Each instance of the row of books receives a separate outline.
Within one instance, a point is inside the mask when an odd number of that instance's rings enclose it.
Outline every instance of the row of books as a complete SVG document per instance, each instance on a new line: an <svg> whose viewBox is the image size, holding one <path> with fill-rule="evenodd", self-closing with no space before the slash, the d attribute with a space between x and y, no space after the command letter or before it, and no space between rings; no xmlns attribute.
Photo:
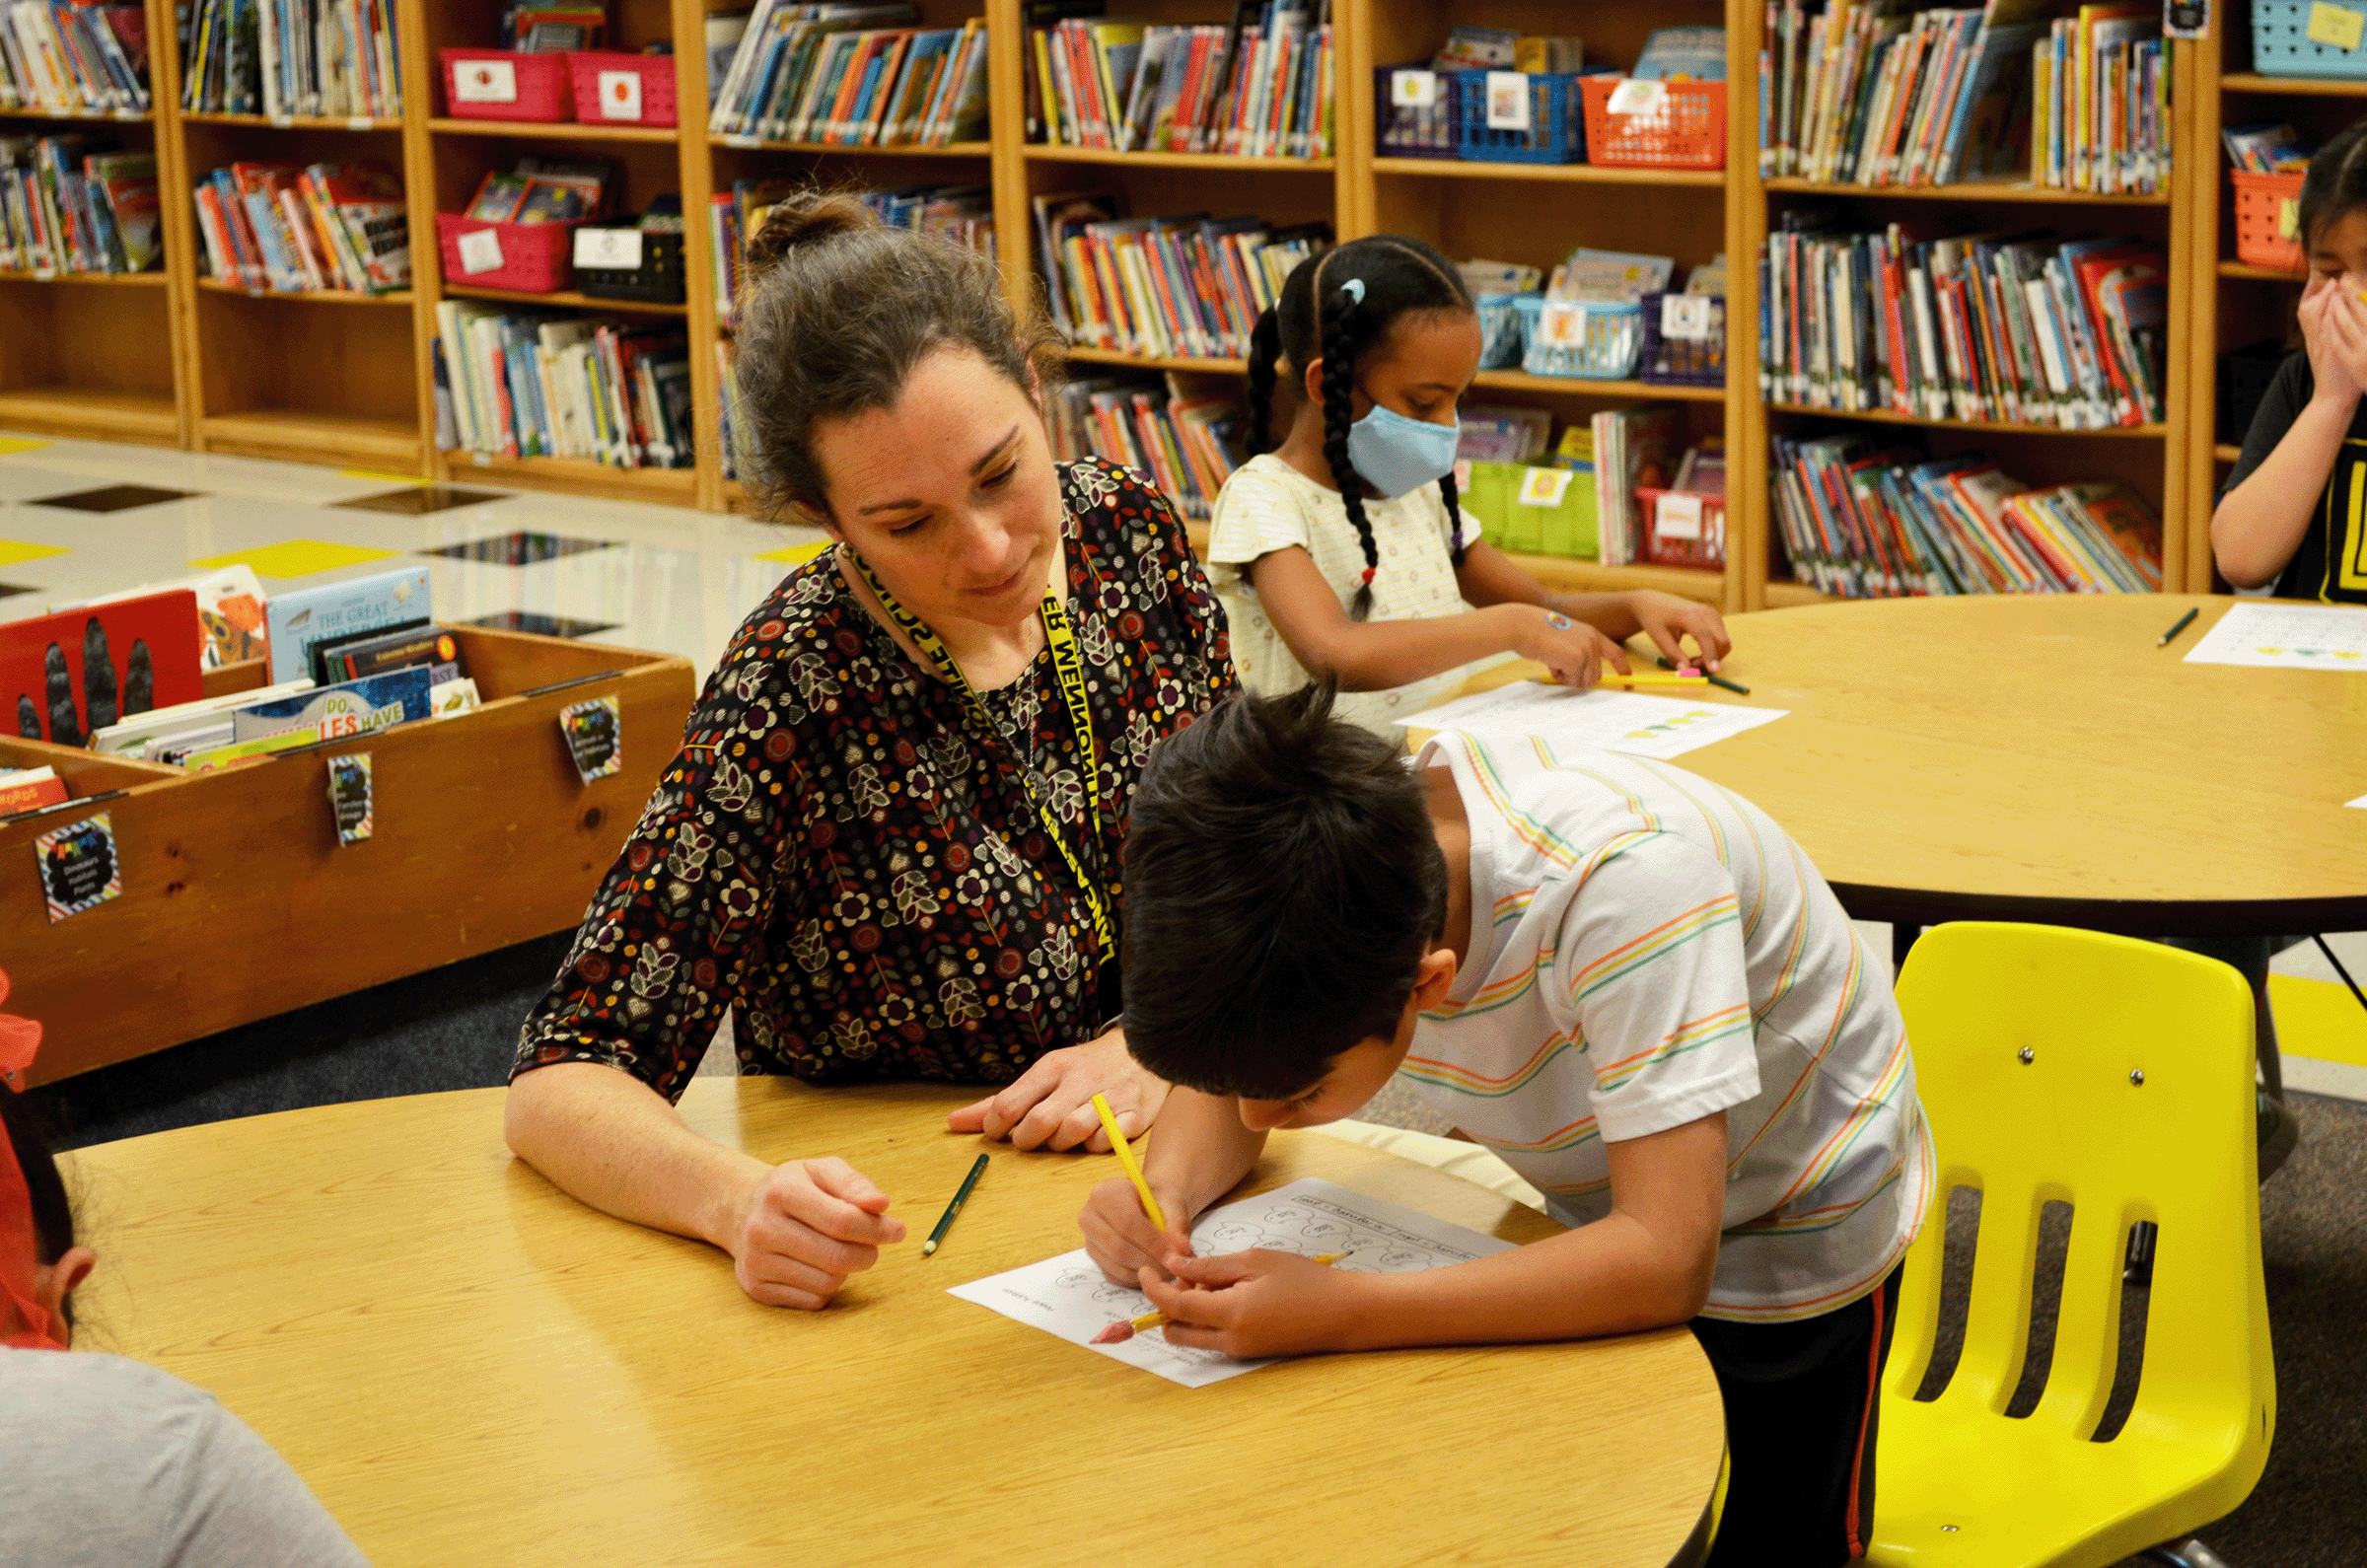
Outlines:
<svg viewBox="0 0 2367 1568"><path fill-rule="evenodd" d="M2132 4L2083 5L2079 20L2057 20L2033 51L2032 170L2041 185L2108 194L2154 194L2166 188L2171 171L2170 58L2161 32L2161 11Z"/></svg>
<svg viewBox="0 0 2367 1568"><path fill-rule="evenodd" d="M375 159L311 165L240 163L212 171L192 192L208 276L229 286L279 293L337 291L380 295L408 287L411 279L407 211L401 181L390 165Z"/></svg>
<svg viewBox="0 0 2367 1568"><path fill-rule="evenodd" d="M1049 397L1054 456L1065 462L1096 455L1129 466L1151 478L1185 517L1207 519L1222 483L1243 461L1239 441L1244 411L1233 398L1189 392L1174 378L1133 375L1082 378L1056 386Z"/></svg>
<svg viewBox="0 0 2367 1568"><path fill-rule="evenodd" d="M0 269L39 273L124 274L155 269L161 260L159 190L154 154L117 149L82 136L0 136Z"/></svg>
<svg viewBox="0 0 2367 1568"><path fill-rule="evenodd" d="M2123 239L2060 240L2046 233L1919 241L1894 225L1871 233L1825 229L1776 232L1761 252L1760 392L1771 402L1847 411L1889 411L1916 418L1999 421L2083 430L2165 420L2167 257L2152 245Z"/></svg>
<svg viewBox="0 0 2367 1568"><path fill-rule="evenodd" d="M610 321L539 311L524 312L466 301L444 301L437 306L439 381L438 447L510 458L552 457L586 460L623 468L693 466L695 457L686 338L680 328L653 328L645 321Z"/></svg>
<svg viewBox="0 0 2367 1568"><path fill-rule="evenodd" d="M51 0L0 0L0 108L69 113L145 113L150 109L145 8L133 4L55 3Z"/></svg>
<svg viewBox="0 0 2367 1568"><path fill-rule="evenodd" d="M1256 317L1274 302L1291 270L1331 244L1331 228L1322 222L1277 228L1255 216L1213 220L1204 214L1123 219L1117 198L1104 193L1050 194L1034 198L1036 237L1054 321L1073 343L1141 355L1197 358L1246 356Z"/></svg>
<svg viewBox="0 0 2367 1568"><path fill-rule="evenodd" d="M1255 157L1324 158L1333 151L1333 45L1327 0L1311 11L1303 0L1243 0L1230 26L1151 26L1139 21L1073 18L1030 34L1029 133L1032 140L1101 150L1195 152Z"/></svg>
<svg viewBox="0 0 2367 1568"><path fill-rule="evenodd" d="M183 109L194 112L259 113L270 116L341 116L397 117L401 112L399 45L393 0L199 0L192 17L184 5Z"/></svg>
<svg viewBox="0 0 2367 1568"><path fill-rule="evenodd" d="M2237 170L2255 174L2295 174L2305 172L2318 144L2306 140L2287 122L2256 122L2223 127L2222 138L2230 164Z"/></svg>
<svg viewBox="0 0 2367 1568"><path fill-rule="evenodd" d="M987 105L987 36L982 20L973 17L960 28L922 29L915 9L905 4L783 4L759 0L720 84L712 91L710 133L771 141L859 146L936 146L984 138Z"/></svg>
<svg viewBox="0 0 2367 1568"><path fill-rule="evenodd" d="M995 243L991 187L983 185L948 185L852 192L890 226L907 228L992 256ZM745 239L757 231L772 206L806 184L801 180L742 180L710 199L709 226L718 317L728 325L737 320L737 304L744 277Z"/></svg>
<svg viewBox="0 0 2367 1568"><path fill-rule="evenodd" d="M1786 551L1798 578L1833 598L1861 598L1972 593L2139 592L2159 589L2162 581L2160 522L2137 496L2113 480L2031 488L1979 452L1936 459L1909 445L1880 448L1862 431L1805 439L1774 439L1773 503Z"/></svg>

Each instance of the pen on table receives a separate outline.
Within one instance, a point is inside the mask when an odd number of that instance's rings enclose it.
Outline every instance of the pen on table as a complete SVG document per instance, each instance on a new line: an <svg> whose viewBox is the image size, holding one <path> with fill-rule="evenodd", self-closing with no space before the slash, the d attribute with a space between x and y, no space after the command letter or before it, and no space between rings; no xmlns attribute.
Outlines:
<svg viewBox="0 0 2367 1568"><path fill-rule="evenodd" d="M2196 618L2200 608L2190 606L2181 618L2157 640L2157 647L2166 646Z"/></svg>
<svg viewBox="0 0 2367 1568"><path fill-rule="evenodd" d="M1750 695L1749 687L1715 673L1704 671L1701 676L1708 683L1739 694ZM1675 671L1689 668L1681 666L1662 655L1657 661L1663 669Z"/></svg>
<svg viewBox="0 0 2367 1568"><path fill-rule="evenodd" d="M1135 1335L1164 1325L1170 1320L1165 1313L1156 1311L1125 1321L1112 1323L1097 1333L1088 1343L1096 1344L1121 1342ZM1351 1254L1343 1252L1317 1255L1311 1261L1324 1266L1331 1266Z"/></svg>
<svg viewBox="0 0 2367 1568"><path fill-rule="evenodd" d="M1157 1230L1165 1232L1168 1224L1150 1189L1133 1153L1120 1129L1113 1113L1103 1095L1097 1093L1092 1099L1092 1103L1125 1174L1135 1186L1146 1216Z"/></svg>
<svg viewBox="0 0 2367 1568"><path fill-rule="evenodd" d="M977 1157L937 1225L923 1245L921 1252L924 1257L934 1253L969 1194L988 1164L989 1156L981 1152Z"/></svg>

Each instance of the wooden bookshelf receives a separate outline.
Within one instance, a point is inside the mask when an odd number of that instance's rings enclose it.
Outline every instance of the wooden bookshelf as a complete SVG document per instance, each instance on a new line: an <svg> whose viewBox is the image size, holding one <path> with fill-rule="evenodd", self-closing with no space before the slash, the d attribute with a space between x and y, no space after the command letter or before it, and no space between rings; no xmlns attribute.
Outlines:
<svg viewBox="0 0 2367 1568"><path fill-rule="evenodd" d="M945 147L860 147L709 134L703 18L733 0L613 0L613 47L674 43L678 127L515 123L449 116L435 51L491 42L497 9L471 0L400 0L404 112L397 118L182 113L177 52L156 52L151 116L0 113L9 127L119 128L125 146L155 145L164 192L164 270L126 279L0 273L0 425L324 463L721 510L745 510L743 488L722 473L710 196L735 178L809 174L829 182L990 182L1004 278L1015 301L1037 290L1030 197L1062 189L1117 189L1137 213L1200 210L1329 221L1342 238L1389 230L1419 235L1452 253L1550 265L1577 245L1669 252L1687 270L1722 252L1729 259L1729 383L1718 389L1481 373L1472 395L1582 418L1612 400L1680 402L1693 432L1727 437L1730 557L1723 573L1539 560L1532 569L1571 587L1659 587L1737 609L1820 602L1814 591L1770 574L1767 441L1771 429L1923 424L1937 449L1989 445L2034 482L2107 474L2130 481L2163 511L2171 590L2211 586L2206 519L2236 432L2213 430L2215 358L2228 347L2290 327L2291 276L2234 259L2218 132L2223 117L2285 117L2321 136L2353 116L2367 85L2254 76L2243 13L2218 16L2211 39L2173 48L2175 179L2165 195L2112 198L2000 179L1934 188L1833 186L1758 176L1757 55L1764 11L1745 0L1678 0L1653 8L1559 0L1472 0L1450 15L1429 0L1336 0L1335 149L1323 160L1112 152L1027 143L1021 0L919 0L926 26L989 25L989 137ZM2169 417L2160 424L2090 432L1765 405L1757 392L1756 256L1777 212L1809 200L1903 221L2020 224L2158 238L2172 255ZM1729 34L1726 167L1707 171L1465 162L1376 156L1373 71L1430 55L1452 22L1586 36L1590 60L1631 61L1654 27L1713 23ZM698 466L630 471L565 459L490 460L434 450L435 309L447 296L683 323L689 346ZM434 215L459 210L485 171L540 146L616 158L625 173L619 211L679 191L685 216L686 303L674 307L487 289L440 276ZM415 285L395 296L259 294L203 281L188 190L198 174L238 158L313 161L368 156L397 164L408 188ZM1078 348L1080 372L1112 366L1239 378L1239 359L1152 358ZM1231 0L1146 0L1125 10L1159 23L1223 21ZM148 0L151 37L175 37L172 0Z"/></svg>

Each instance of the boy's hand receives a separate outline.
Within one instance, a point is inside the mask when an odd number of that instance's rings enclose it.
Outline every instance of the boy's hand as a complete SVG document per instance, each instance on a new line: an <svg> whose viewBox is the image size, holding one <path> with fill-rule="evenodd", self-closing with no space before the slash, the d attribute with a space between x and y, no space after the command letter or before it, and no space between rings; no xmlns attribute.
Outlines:
<svg viewBox="0 0 2367 1568"><path fill-rule="evenodd" d="M1216 1257L1175 1259L1173 1283L1146 1266L1135 1281L1170 1320L1164 1330L1171 1343L1251 1358L1351 1349L1350 1319L1367 1276L1344 1272L1292 1253L1267 1249L1252 1249Z"/></svg>
<svg viewBox="0 0 2367 1568"><path fill-rule="evenodd" d="M1629 607L1641 630L1648 635L1662 656L1681 666L1695 662L1685 653L1682 639L1689 636L1696 647L1701 668L1714 672L1731 648L1731 639L1720 614L1715 607L1657 591L1635 591L1627 596Z"/></svg>
<svg viewBox="0 0 2367 1568"><path fill-rule="evenodd" d="M1137 1192L1131 1181L1120 1176L1097 1184L1078 1220L1090 1255L1111 1282L1132 1286L1146 1268L1166 1279L1176 1261L1193 1256L1188 1231L1189 1213L1180 1193L1155 1191L1163 1213L1177 1229L1162 1233L1153 1227L1144 1212Z"/></svg>
<svg viewBox="0 0 2367 1568"><path fill-rule="evenodd" d="M1015 1148L1109 1152L1111 1144L1091 1103L1094 1094L1105 1094L1123 1133L1132 1140L1152 1126L1171 1086L1137 1064L1126 1049L1123 1031L1113 1030L1089 1043L1046 1052L1005 1090L948 1114L949 1131L981 1133L990 1140L1008 1139Z"/></svg>

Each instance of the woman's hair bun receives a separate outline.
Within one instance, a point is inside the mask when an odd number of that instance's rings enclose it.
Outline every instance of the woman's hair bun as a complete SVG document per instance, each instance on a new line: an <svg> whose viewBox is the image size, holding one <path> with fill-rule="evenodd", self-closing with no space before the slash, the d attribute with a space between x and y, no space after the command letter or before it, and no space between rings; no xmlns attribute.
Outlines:
<svg viewBox="0 0 2367 1568"><path fill-rule="evenodd" d="M766 275L793 251L823 243L841 233L882 227L874 212L855 196L810 189L793 193L772 206L754 234L746 243L747 278L752 284Z"/></svg>

